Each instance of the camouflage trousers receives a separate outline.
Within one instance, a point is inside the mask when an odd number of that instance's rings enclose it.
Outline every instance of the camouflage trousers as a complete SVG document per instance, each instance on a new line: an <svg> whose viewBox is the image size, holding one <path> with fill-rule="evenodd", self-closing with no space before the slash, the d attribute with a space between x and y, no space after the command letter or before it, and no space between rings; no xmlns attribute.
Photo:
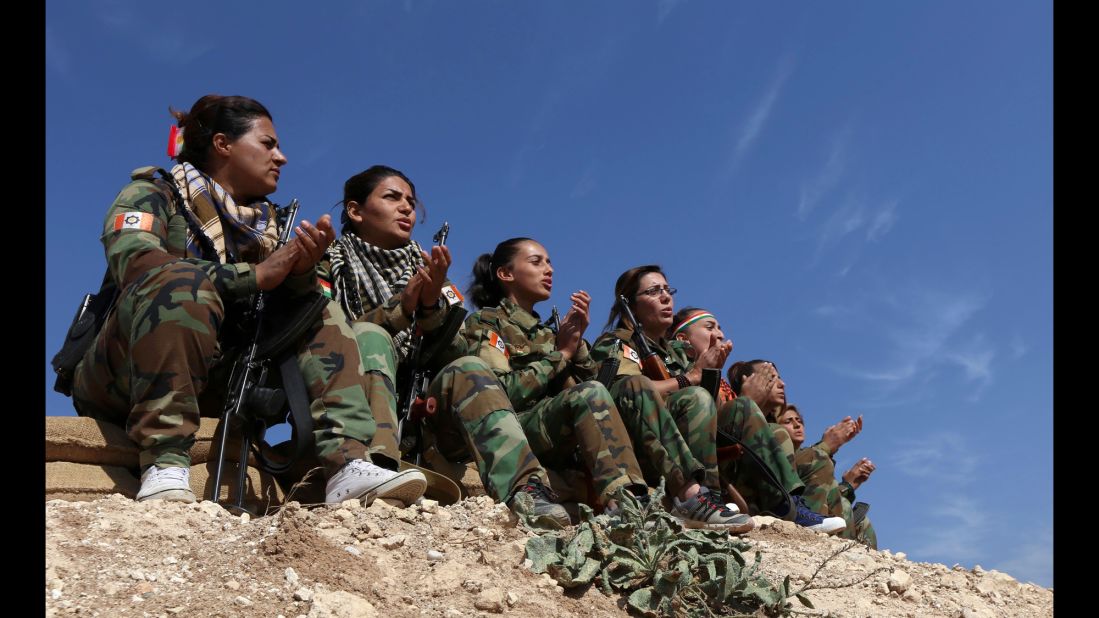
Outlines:
<svg viewBox="0 0 1099 618"><path fill-rule="evenodd" d="M428 388L428 394L436 399L438 411L427 420L427 427L441 455L451 462L466 462L471 455L475 459L480 477L487 493L498 501L505 502L519 486L525 483L530 475L536 476L549 488L549 476L536 457L507 396L495 375L485 362L475 357L467 356L458 359L445 366L433 379Z"/></svg>
<svg viewBox="0 0 1099 618"><path fill-rule="evenodd" d="M533 451L544 465L554 469L575 467L577 451L584 467L591 475L597 499L604 505L619 487L631 486L643 495L647 490L646 482L634 453L630 438L610 394L600 382L589 381L573 386L553 397L542 400L529 409L517 414Z"/></svg>
<svg viewBox="0 0 1099 618"><path fill-rule="evenodd" d="M142 449L139 459L142 469L155 464L161 467L188 466L201 408L218 417L221 403L210 399L209 394L223 393L230 363L222 356L221 327L225 320L225 303L201 268L180 260L148 271L123 290L115 309L74 373L73 402L79 414L119 424ZM351 459L365 457L372 418L363 385L363 369L354 334L337 304L329 303L320 321L306 332L296 354L305 381L317 434L317 453L329 473Z"/></svg>
<svg viewBox="0 0 1099 618"><path fill-rule="evenodd" d="M797 495L805 489L795 469L793 445L787 433L774 431L774 425L769 424L755 402L745 396L724 403L718 411L718 425L721 431L738 439L758 455L766 467L787 492ZM746 452L740 459L721 462L721 475L727 481L733 484L742 495L753 514L772 510L791 520L795 514L781 491L769 481L767 472Z"/></svg>
<svg viewBox="0 0 1099 618"><path fill-rule="evenodd" d="M663 476L668 495L675 495L685 486L695 481L717 490L716 427L713 400L705 390L695 387L684 389L664 398L655 389L651 380L643 376L630 376L619 380L612 385L610 392L619 411L620 416L633 442L638 461L648 483L655 486Z"/></svg>
<svg viewBox="0 0 1099 618"><path fill-rule="evenodd" d="M843 517L848 527L840 533L841 537L860 541L876 549L877 545L875 532L869 518L864 518L857 526L854 521L851 502L843 493L840 485L836 482L834 460L825 452L817 448L800 448L795 454L796 469L799 476L806 486L802 497L809 508L822 515Z"/></svg>

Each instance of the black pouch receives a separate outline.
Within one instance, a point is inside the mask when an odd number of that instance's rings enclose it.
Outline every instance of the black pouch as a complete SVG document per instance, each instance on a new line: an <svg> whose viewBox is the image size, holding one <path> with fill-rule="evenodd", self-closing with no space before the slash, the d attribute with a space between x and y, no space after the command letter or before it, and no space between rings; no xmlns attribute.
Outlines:
<svg viewBox="0 0 1099 618"><path fill-rule="evenodd" d="M57 376L53 387L56 392L71 396L74 370L92 344L115 305L119 292L108 272L104 276L104 280L98 293L85 295L80 305L60 350L53 357L51 364Z"/></svg>

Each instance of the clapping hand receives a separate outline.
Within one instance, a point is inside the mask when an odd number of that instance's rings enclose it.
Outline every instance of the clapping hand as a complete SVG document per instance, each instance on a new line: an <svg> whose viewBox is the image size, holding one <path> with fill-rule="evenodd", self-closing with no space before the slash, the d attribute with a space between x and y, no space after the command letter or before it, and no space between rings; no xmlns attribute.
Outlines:
<svg viewBox="0 0 1099 618"><path fill-rule="evenodd" d="M569 361L577 352L584 332L590 323L589 307L591 298L587 292L580 290L571 295L572 306L561 321L561 325L556 338L556 347Z"/></svg>

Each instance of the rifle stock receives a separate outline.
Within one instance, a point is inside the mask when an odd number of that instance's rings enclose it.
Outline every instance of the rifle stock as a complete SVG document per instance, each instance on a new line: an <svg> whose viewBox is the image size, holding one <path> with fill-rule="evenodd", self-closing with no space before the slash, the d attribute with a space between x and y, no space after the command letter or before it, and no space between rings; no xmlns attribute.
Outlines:
<svg viewBox="0 0 1099 618"><path fill-rule="evenodd" d="M620 295L619 300L625 315L633 325L633 340L638 349L638 353L641 358L642 374L654 381L666 380L672 377L660 357L649 345L645 338L641 325L634 316L625 297Z"/></svg>

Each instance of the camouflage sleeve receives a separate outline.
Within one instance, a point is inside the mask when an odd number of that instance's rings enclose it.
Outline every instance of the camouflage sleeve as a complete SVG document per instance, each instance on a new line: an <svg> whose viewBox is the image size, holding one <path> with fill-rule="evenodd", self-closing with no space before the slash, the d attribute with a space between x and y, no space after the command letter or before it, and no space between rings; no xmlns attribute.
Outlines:
<svg viewBox="0 0 1099 618"><path fill-rule="evenodd" d="M569 363L560 352L556 350L517 369L512 369L511 358L516 349L499 333L503 329L496 323L482 318L482 312L476 312L467 319L465 337L470 347L469 353L483 360L492 368L516 410L528 409L547 395L550 385L554 378L568 368Z"/></svg>
<svg viewBox="0 0 1099 618"><path fill-rule="evenodd" d="M632 349L627 342L622 342L618 349L619 367L616 375L616 379L624 376L641 375L641 367L639 358L635 353L631 353ZM596 341L590 351L591 358L595 365L596 374L610 355L616 341L620 341L614 333L603 333Z"/></svg>
<svg viewBox="0 0 1099 618"><path fill-rule="evenodd" d="M401 303L401 292L398 291L382 304L365 310L359 320L373 323L384 327L392 336L408 328L411 324L411 316L406 315ZM426 333L432 332L443 324L451 306L445 296L440 298L437 304L433 307L422 307L418 322L423 328ZM363 298L364 305L369 303L367 299Z"/></svg>
<svg viewBox="0 0 1099 618"><path fill-rule="evenodd" d="M842 496L852 503L855 503L855 490L849 482L845 480L840 480L838 487Z"/></svg>
<svg viewBox="0 0 1099 618"><path fill-rule="evenodd" d="M113 202L105 218L101 240L105 248L108 265L112 277L120 288L124 288L151 269L183 259L169 253L167 242L170 226L187 225L174 211L174 205L153 183L145 180L136 180L123 188ZM255 274L252 265L244 263L231 265L191 258L185 260L203 268L222 297L229 301L250 296L257 291Z"/></svg>
<svg viewBox="0 0 1099 618"><path fill-rule="evenodd" d="M572 375L580 382L590 381L595 379L597 375L597 366L592 357L590 352L591 348L587 341L582 339L579 346L577 354L572 358Z"/></svg>

